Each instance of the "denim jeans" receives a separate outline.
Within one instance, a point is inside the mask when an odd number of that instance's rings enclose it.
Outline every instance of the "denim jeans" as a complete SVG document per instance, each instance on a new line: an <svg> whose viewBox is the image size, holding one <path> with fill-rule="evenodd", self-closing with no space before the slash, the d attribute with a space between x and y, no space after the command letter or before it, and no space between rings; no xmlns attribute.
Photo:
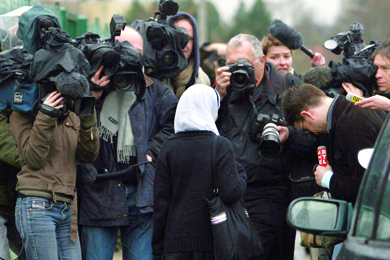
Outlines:
<svg viewBox="0 0 390 260"><path fill-rule="evenodd" d="M60 202L55 203L54 201L48 199L37 197L26 197L17 199L15 211L15 219L16 225L22 239L23 244L26 251L27 259L52 260L60 259L73 260L77 260L81 259L81 253L79 240L73 242L70 237L71 223L71 204Z"/></svg>
<svg viewBox="0 0 390 260"><path fill-rule="evenodd" d="M10 260L10 254L7 236L7 229L5 225L5 224L7 221L6 219L1 216L0 217L0 259Z"/></svg>
<svg viewBox="0 0 390 260"><path fill-rule="evenodd" d="M83 259L92 260L109 260L113 258L118 231L119 230L121 234L121 240L123 256L123 260L147 260L152 259L151 239L152 235L152 213L141 213L135 205L135 199L136 187L132 185L126 185L126 190L127 202L129 209L129 224L125 226L102 227L94 226L81 226L80 229L81 244Z"/></svg>

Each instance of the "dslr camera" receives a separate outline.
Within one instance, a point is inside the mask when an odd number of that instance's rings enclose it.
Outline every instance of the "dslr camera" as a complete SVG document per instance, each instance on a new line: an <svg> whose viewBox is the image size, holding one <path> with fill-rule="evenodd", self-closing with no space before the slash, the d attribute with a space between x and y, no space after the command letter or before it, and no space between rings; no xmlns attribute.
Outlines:
<svg viewBox="0 0 390 260"><path fill-rule="evenodd" d="M254 89L256 85L255 74L254 66L245 59L241 58L243 59L239 59L237 63L230 65L226 65L230 68L229 69L228 71L232 73L230 78L230 82L231 88L235 91L240 92L246 90L252 90Z"/></svg>
<svg viewBox="0 0 390 260"><path fill-rule="evenodd" d="M159 5L159 11L155 12L155 16L146 20L136 20L130 25L140 33L144 41L144 51L143 62L145 67L145 71L147 75L158 79L173 78L177 76L183 70L187 67L188 63L183 51L189 40L189 37L185 29L175 26L170 26L167 22L167 16L174 15L178 12L179 5L174 0L160 0Z"/></svg>
<svg viewBox="0 0 390 260"><path fill-rule="evenodd" d="M252 123L249 134L251 139L256 142L259 142L259 152L260 156L266 160L272 160L276 158L280 153L282 149L282 146L279 140L279 132L276 128L276 126L284 126L285 124L284 118L281 118L278 114L274 113L268 115L266 114L259 113L256 118Z"/></svg>

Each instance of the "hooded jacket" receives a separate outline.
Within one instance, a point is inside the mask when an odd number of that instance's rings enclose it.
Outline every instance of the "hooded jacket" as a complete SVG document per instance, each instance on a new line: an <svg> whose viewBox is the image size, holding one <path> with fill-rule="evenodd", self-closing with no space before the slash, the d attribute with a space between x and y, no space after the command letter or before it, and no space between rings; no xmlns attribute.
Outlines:
<svg viewBox="0 0 390 260"><path fill-rule="evenodd" d="M38 17L43 16L47 16L55 25L57 27L61 28L60 23L58 19L51 11L46 9L42 5L38 5L33 7L29 10L22 14L19 20L19 27L17 32L17 36L23 41L23 46L30 54L34 54L37 51L42 48L42 46L38 29L39 23Z"/></svg>
<svg viewBox="0 0 390 260"><path fill-rule="evenodd" d="M189 14L185 12L178 12L177 14L168 18L168 25L172 25L182 17L184 17L189 20L193 28L193 47L191 55L189 60L193 60L193 70L189 81L185 85L185 89L195 84L201 84L210 85L210 80L200 67L200 60L199 39L199 35L198 30L197 23L195 18ZM184 91L179 93L175 93L178 99Z"/></svg>

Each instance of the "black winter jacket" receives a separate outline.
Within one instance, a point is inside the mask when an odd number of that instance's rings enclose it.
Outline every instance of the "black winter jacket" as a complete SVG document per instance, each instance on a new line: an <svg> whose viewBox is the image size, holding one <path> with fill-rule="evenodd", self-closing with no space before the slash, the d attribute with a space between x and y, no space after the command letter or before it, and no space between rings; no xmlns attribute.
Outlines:
<svg viewBox="0 0 390 260"><path fill-rule="evenodd" d="M160 150L164 141L174 133L173 122L177 103L177 99L167 86L157 80L152 79L153 83L146 87L146 92L141 100L136 100L129 112L134 137L137 148L137 158L133 158L135 163L141 163L147 161L146 154L152 157L154 162L156 162ZM78 185L80 204L79 203L80 224L92 226L116 226L128 224L128 206L126 200L126 193L124 185L124 178L118 177L113 179L97 180L93 184L81 183ZM149 162L148 164L140 165L137 170L138 180L135 203L142 213L153 212L153 185L155 173L155 165ZM116 145L106 142L101 138L101 147L98 158L93 165L98 169L109 172L123 170L131 165L116 162ZM97 102L96 110L99 115L102 107L102 102ZM146 78L148 83L151 78Z"/></svg>

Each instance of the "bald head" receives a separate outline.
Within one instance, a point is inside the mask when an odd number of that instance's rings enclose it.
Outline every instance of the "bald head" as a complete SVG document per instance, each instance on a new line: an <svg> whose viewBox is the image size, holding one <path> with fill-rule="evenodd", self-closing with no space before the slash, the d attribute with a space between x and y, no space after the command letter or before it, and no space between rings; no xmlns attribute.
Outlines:
<svg viewBox="0 0 390 260"><path fill-rule="evenodd" d="M133 28L129 26L125 26L125 29L122 31L120 36L117 36L114 38L121 42L126 41L127 41L133 45L134 47L135 48L143 53L143 40L141 35Z"/></svg>

